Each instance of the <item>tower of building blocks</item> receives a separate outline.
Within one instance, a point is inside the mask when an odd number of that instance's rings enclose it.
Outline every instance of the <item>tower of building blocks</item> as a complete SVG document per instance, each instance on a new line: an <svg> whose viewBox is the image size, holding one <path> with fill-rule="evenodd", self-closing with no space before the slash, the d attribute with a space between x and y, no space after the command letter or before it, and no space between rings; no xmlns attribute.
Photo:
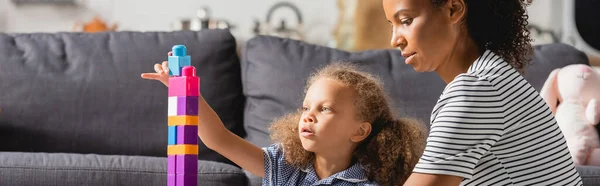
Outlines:
<svg viewBox="0 0 600 186"><path fill-rule="evenodd" d="M168 186L197 186L198 148L198 139L197 135L198 127L198 121L199 77L196 76L196 71L195 67L191 66L190 57L186 53L186 47L182 45L175 45L172 49L172 56L169 56L169 67L170 73L168 91L168 146L167 150L168 158L168 163L167 178Z"/></svg>

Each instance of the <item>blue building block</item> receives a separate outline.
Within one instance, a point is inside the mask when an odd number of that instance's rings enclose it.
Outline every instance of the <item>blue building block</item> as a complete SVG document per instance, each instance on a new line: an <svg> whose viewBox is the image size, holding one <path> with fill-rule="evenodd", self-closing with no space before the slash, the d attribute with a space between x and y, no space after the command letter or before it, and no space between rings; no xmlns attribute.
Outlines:
<svg viewBox="0 0 600 186"><path fill-rule="evenodd" d="M181 76L181 69L185 66L191 66L191 60L190 56L186 54L186 47L183 45L176 45L172 47L172 56L169 56L168 59L169 75L172 76Z"/></svg>
<svg viewBox="0 0 600 186"><path fill-rule="evenodd" d="M168 126L168 145L176 145L177 139L177 126Z"/></svg>

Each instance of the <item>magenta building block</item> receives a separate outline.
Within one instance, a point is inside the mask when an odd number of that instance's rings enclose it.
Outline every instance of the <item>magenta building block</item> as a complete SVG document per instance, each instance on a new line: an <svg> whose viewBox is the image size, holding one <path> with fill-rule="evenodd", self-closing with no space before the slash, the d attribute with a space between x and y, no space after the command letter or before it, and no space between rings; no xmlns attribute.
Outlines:
<svg viewBox="0 0 600 186"><path fill-rule="evenodd" d="M197 186L198 183L197 178L197 174L195 173L191 174L178 174L176 177L177 186Z"/></svg>
<svg viewBox="0 0 600 186"><path fill-rule="evenodd" d="M198 111L199 97L195 96L178 96L177 99L177 115L198 115Z"/></svg>
<svg viewBox="0 0 600 186"><path fill-rule="evenodd" d="M198 156L196 155L177 155L177 162L176 173L177 175L184 174L190 174L194 175L197 174L198 164Z"/></svg>
<svg viewBox="0 0 600 186"><path fill-rule="evenodd" d="M167 174L176 174L176 171L177 159L175 155L169 155L168 158L168 163Z"/></svg>
<svg viewBox="0 0 600 186"><path fill-rule="evenodd" d="M195 68L192 66L184 66L182 72L182 76L173 76L169 77L169 81L168 94L169 97L174 96L198 96L200 88L200 82L199 78L195 73Z"/></svg>
<svg viewBox="0 0 600 186"><path fill-rule="evenodd" d="M175 174L168 174L167 179L167 186L179 186L176 183L177 178Z"/></svg>
<svg viewBox="0 0 600 186"><path fill-rule="evenodd" d="M199 96L199 82L200 82L198 77L180 76L178 77L170 77L169 80L168 95L169 97L176 96Z"/></svg>
<svg viewBox="0 0 600 186"><path fill-rule="evenodd" d="M198 143L198 126L187 125L183 125L181 126L177 126L177 144L182 144L197 145Z"/></svg>

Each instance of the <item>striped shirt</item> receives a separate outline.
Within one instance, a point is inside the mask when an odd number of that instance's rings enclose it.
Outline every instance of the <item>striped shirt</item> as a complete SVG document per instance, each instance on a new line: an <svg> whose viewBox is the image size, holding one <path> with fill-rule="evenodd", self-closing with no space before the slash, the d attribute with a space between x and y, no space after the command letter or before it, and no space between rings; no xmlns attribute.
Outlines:
<svg viewBox="0 0 600 186"><path fill-rule="evenodd" d="M486 51L469 68L467 72L459 75L447 85L432 112L430 132L425 150L414 170L415 173L437 174L457 176L463 178L461 185L582 185L581 178L576 170L562 133L557 124L549 108L533 87L513 68L499 56L490 51Z"/></svg>
<svg viewBox="0 0 600 186"><path fill-rule="evenodd" d="M292 166L286 162L283 149L280 144L275 144L262 148L264 157L265 173L262 185L265 186L290 186L294 185L301 186L323 185L342 186L377 186L378 184L373 181L369 181L361 164L355 163L346 170L336 173L327 178L319 179L314 168L311 163L310 165L304 169L300 169Z"/></svg>

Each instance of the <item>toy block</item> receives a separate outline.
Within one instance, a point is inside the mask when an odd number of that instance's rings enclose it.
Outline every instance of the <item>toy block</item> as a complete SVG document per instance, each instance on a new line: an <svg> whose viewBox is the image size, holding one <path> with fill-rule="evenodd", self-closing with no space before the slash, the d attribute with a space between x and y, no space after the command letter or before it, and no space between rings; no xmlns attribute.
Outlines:
<svg viewBox="0 0 600 186"><path fill-rule="evenodd" d="M177 115L198 115L198 111L199 97L195 96L180 96L178 97L177 98Z"/></svg>
<svg viewBox="0 0 600 186"><path fill-rule="evenodd" d="M178 131L177 126L168 126L168 145L173 145L177 144L178 136Z"/></svg>
<svg viewBox="0 0 600 186"><path fill-rule="evenodd" d="M188 145L182 144L184 145L169 145L167 149L167 155L184 155L188 154L193 155L197 155L198 153L198 145Z"/></svg>
<svg viewBox="0 0 600 186"><path fill-rule="evenodd" d="M171 76L181 76L181 69L186 66L191 66L191 60L190 56L186 54L186 47L182 45L176 45L172 47L172 56L168 56L168 60L169 74Z"/></svg>
<svg viewBox="0 0 600 186"><path fill-rule="evenodd" d="M173 126L186 125L190 125L197 126L199 123L199 119L197 115L195 116L189 116L183 115L185 116L168 116L168 126Z"/></svg>
<svg viewBox="0 0 600 186"><path fill-rule="evenodd" d="M168 158L168 163L167 174L171 174L175 175L177 172L176 173L177 168L176 170L177 162L177 155L169 155Z"/></svg>
<svg viewBox="0 0 600 186"><path fill-rule="evenodd" d="M168 116L175 116L179 114L177 114L178 108L178 97L168 97Z"/></svg>
<svg viewBox="0 0 600 186"><path fill-rule="evenodd" d="M168 116L187 115L198 115L198 105L199 97L195 96L173 96L168 98Z"/></svg>
<svg viewBox="0 0 600 186"><path fill-rule="evenodd" d="M184 174L193 174L197 173L198 165L198 155L176 155L177 158L176 163L176 173L177 175Z"/></svg>
<svg viewBox="0 0 600 186"><path fill-rule="evenodd" d="M176 178L177 186L197 186L198 182L197 181L197 174L195 173L193 174L180 174L176 175Z"/></svg>
<svg viewBox="0 0 600 186"><path fill-rule="evenodd" d="M191 126L187 125L189 126L176 126L177 128L177 139L176 143L179 144L184 144L197 145L198 143L198 126Z"/></svg>
<svg viewBox="0 0 600 186"><path fill-rule="evenodd" d="M167 181L167 186L179 186L176 183L177 178L175 174L168 174Z"/></svg>
<svg viewBox="0 0 600 186"><path fill-rule="evenodd" d="M169 82L168 95L169 97L176 96L199 96L199 92L200 82L199 77L196 76L196 72L195 67L191 66L187 66L182 68L182 76L174 77L169 77Z"/></svg>

